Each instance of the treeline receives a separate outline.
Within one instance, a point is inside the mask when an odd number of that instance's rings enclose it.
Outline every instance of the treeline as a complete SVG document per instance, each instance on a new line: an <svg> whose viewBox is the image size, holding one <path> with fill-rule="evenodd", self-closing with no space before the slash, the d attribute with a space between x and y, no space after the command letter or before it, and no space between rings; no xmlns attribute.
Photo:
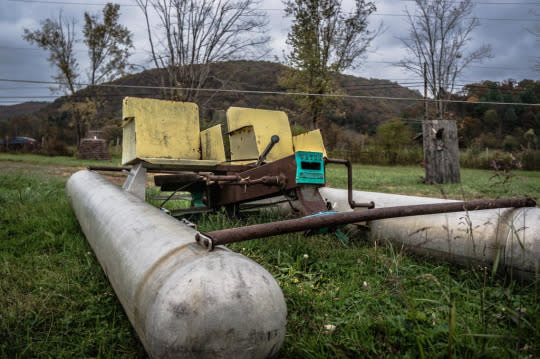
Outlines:
<svg viewBox="0 0 540 359"><path fill-rule="evenodd" d="M540 170L540 107L534 106L540 98L540 81L525 79L521 81L507 80L500 83L488 81L466 85L461 93L452 97L453 100L466 101L466 103L452 103L449 107L449 120L457 120L459 141L461 154L460 159L461 165L465 167L487 169L513 169ZM399 164L414 165L423 163L422 144L422 126L423 112L418 108L406 110L400 118L392 118L379 125L375 130L356 137L344 132L331 150L335 156L348 158L355 162L374 164L385 164L392 165ZM430 112L428 116L437 116Z"/></svg>
<svg viewBox="0 0 540 359"><path fill-rule="evenodd" d="M507 80L501 83L489 81L466 85L461 93L454 96L453 100L466 101L468 103L452 103L450 107L450 119L457 121L462 166L467 167L489 169L495 165L530 170L540 170L540 108L530 105L538 103L540 96L540 81L526 79L519 81ZM329 117L320 123L327 148L333 157L348 158L357 163L392 165L423 165L422 143L422 129L423 109L421 104L403 108L398 116L394 115L387 109L378 115L380 119L377 123L371 115L362 118L357 106L347 101L335 105L342 112L340 117ZM16 116L7 121L0 121L0 136L26 136L35 138L43 145L39 152L52 155L72 155L76 150L77 135L75 128L76 124L69 109L65 107L61 110L27 116ZM225 108L232 105L284 110L290 115L294 135L308 130L308 123L303 123L294 111L294 103L278 100L279 96L274 96L271 101L267 98L233 99L218 104ZM110 144L115 144L123 132L115 120L107 120L103 135ZM201 122L204 127L216 123L211 111L201 111ZM114 108L120 109L121 96L112 96L117 103ZM481 102L515 103L512 105L494 105ZM260 73L259 63L250 63ZM114 113L108 113L112 118Z"/></svg>

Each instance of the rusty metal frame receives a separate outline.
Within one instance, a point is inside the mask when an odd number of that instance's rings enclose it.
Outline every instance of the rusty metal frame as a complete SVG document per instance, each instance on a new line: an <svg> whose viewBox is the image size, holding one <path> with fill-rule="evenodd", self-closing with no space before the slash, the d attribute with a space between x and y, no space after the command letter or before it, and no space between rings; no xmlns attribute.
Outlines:
<svg viewBox="0 0 540 359"><path fill-rule="evenodd" d="M231 243L301 231L317 229L354 223L389 218L466 211L500 208L534 207L537 203L530 198L511 198L509 199L497 199L466 201L460 202L442 203L389 207L374 209L367 211L338 213L324 216L313 216L281 221L253 225L237 228L226 229L197 234L195 239L210 250L215 246Z"/></svg>
<svg viewBox="0 0 540 359"><path fill-rule="evenodd" d="M375 203L373 201L366 203L358 203L353 200L353 194L352 171L352 166L350 161L345 159L341 159L325 158L325 164L329 163L334 164L341 164L347 166L347 180L348 202L352 209L357 208L366 208L371 209L375 207Z"/></svg>

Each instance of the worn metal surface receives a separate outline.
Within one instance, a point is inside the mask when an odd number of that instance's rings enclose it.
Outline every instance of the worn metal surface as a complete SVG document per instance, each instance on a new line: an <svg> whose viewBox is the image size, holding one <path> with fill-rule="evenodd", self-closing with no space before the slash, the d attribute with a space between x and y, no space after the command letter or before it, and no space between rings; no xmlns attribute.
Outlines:
<svg viewBox="0 0 540 359"><path fill-rule="evenodd" d="M66 192L83 231L135 329L149 354L153 358L266 358L276 353L282 344L285 333L286 309L282 291L269 273L250 259L221 247L212 252L208 252L194 241L196 230L164 213L111 183L95 172L81 171L73 175L67 183Z"/></svg>
<svg viewBox="0 0 540 359"><path fill-rule="evenodd" d="M256 178L242 177L240 174L236 175L216 175L206 174L201 176L202 178L206 178L207 183L211 184L215 183L220 184L245 185L243 186L249 185L262 184L272 186L284 186L288 180L282 176L264 176Z"/></svg>
<svg viewBox="0 0 540 359"><path fill-rule="evenodd" d="M506 267L512 272L524 278L535 278L540 272L540 207L528 207L526 208L512 208L490 209L468 212L463 211L451 213L376 220L369 223L371 237L375 240L389 240L406 247L409 251L421 254L425 254L459 264L491 266L497 261L500 268ZM354 191L353 196L356 201L374 200L378 208L436 203L451 203L456 201L437 198L421 197L372 192ZM351 211L348 203L346 190L327 188L320 188L319 190L323 198L331 203L334 210L341 211Z"/></svg>
<svg viewBox="0 0 540 359"><path fill-rule="evenodd" d="M88 166L87 168L88 170L99 171L106 171L117 172L130 171L131 167L108 166Z"/></svg>
<svg viewBox="0 0 540 359"><path fill-rule="evenodd" d="M124 183L122 188L126 191L133 194L142 200L146 199L145 198L146 184L146 175L147 173L146 168L144 168L140 162L131 169Z"/></svg>
<svg viewBox="0 0 540 359"><path fill-rule="evenodd" d="M292 135L287 115L282 111L276 111L234 107L230 107L227 111L227 121L230 141L231 159L236 160L255 157L257 159L271 140L272 135L279 135L280 141L274 147L267 157L267 161L274 161L293 154L293 150ZM251 131L251 135L242 132L236 131L242 128L248 128L247 131ZM248 141L249 136L253 136L254 141Z"/></svg>
<svg viewBox="0 0 540 359"><path fill-rule="evenodd" d="M311 215L316 213L323 212L327 211L328 209L325 202L320 195L318 190L318 186L314 185L303 185L296 189L296 193L299 203L299 208L303 215Z"/></svg>
<svg viewBox="0 0 540 359"><path fill-rule="evenodd" d="M226 160L225 152L222 134L221 125L216 125L205 130L201 131L200 135L201 139L201 160L214 160L220 162L225 162Z"/></svg>
<svg viewBox="0 0 540 359"><path fill-rule="evenodd" d="M207 237L211 238L214 246L224 244L260 238L301 231L348 224L365 221L370 221L380 219L423 215L450 212L469 211L498 208L535 206L536 204L532 199L526 198L518 199L505 199L464 201L391 207L374 209L366 211L337 213L332 215L313 217L306 217L282 221L214 231L205 233Z"/></svg>
<svg viewBox="0 0 540 359"><path fill-rule="evenodd" d="M323 157L327 157L327 153L324 144L321 132L319 129L293 136L293 141L294 151L298 151L319 152L323 154Z"/></svg>
<svg viewBox="0 0 540 359"><path fill-rule="evenodd" d="M165 161L165 160L154 161L150 159L148 160L151 162L145 161L144 164L148 171L157 172L187 171L208 172L220 173L237 172L241 172L254 167L249 165L235 164L221 164L216 161L210 160L186 160L182 161L176 160Z"/></svg>
<svg viewBox="0 0 540 359"><path fill-rule="evenodd" d="M278 143L280 139L278 135L272 135L270 141L266 147L260 155L256 163L256 166L259 166L265 162L267 156L274 146Z"/></svg>
<svg viewBox="0 0 540 359"><path fill-rule="evenodd" d="M209 187L209 206L216 207L233 204L237 204L245 202L259 199L279 194L284 191L293 189L297 186L294 180L296 172L296 167L294 155L287 157L249 170L238 174L241 178L250 179L257 179L263 177L268 177L279 178L286 183L278 186L270 186L264 183L243 186L227 183L217 184Z"/></svg>
<svg viewBox="0 0 540 359"><path fill-rule="evenodd" d="M137 159L152 158L183 159L199 160L201 156L200 151L200 135L198 106L194 103L169 101L143 98L127 97L123 99L123 132L122 155L122 164L135 163Z"/></svg>

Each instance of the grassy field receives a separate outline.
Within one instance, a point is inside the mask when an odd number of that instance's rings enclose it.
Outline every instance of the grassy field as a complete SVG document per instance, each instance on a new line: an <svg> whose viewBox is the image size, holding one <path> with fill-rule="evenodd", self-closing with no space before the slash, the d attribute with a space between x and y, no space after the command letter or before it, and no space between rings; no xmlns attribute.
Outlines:
<svg viewBox="0 0 540 359"><path fill-rule="evenodd" d="M287 235L272 239L251 241L232 245L233 249L250 257L268 269L278 281L285 295L289 314L286 340L278 358L355 358L359 357L462 358L534 358L540 356L540 282L520 283L501 276L495 276L486 268L461 268L409 255L400 249L371 242L359 234L347 248L331 235L305 238L301 235ZM69 174L94 162L81 162L73 159L0 154L0 358L146 358L145 353L83 235L63 192ZM463 185L427 186L421 184L422 169L410 167L355 166L355 188L368 190L454 198L525 196L540 199L540 172L514 172L511 177L487 171L462 170ZM210 215L197 221L201 231L276 219L275 217L232 220ZM345 187L344 168L337 166L329 168L329 183L335 187Z"/></svg>

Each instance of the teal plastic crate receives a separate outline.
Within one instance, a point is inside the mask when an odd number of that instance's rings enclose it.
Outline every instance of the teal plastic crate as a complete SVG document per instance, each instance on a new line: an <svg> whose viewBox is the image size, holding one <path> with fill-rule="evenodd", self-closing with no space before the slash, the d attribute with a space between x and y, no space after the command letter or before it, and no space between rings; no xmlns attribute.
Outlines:
<svg viewBox="0 0 540 359"><path fill-rule="evenodd" d="M296 167L296 184L318 184L325 185L324 159L323 154L319 152L298 151L295 153Z"/></svg>

